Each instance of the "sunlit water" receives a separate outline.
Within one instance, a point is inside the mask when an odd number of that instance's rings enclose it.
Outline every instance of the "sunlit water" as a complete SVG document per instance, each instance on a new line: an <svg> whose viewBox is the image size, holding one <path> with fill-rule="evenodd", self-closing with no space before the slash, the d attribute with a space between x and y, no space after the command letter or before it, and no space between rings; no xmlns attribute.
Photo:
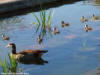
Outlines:
<svg viewBox="0 0 100 75"><path fill-rule="evenodd" d="M36 22L36 21L32 13L27 14L23 16L16 17L0 21L0 36L3 34L9 35L10 39L9 41L5 41L0 38L0 58L3 59L9 55L7 54L11 52L11 50L7 48L4 47L10 42L12 42L16 43L17 48L17 52L21 51L25 49L44 49L48 50L48 53L44 55L43 54L43 59L48 61L48 64L42 65L37 65L33 64L29 65L21 64L19 63L18 67L22 67L22 71L30 74L31 75L73 75L95 75L99 73L98 67L99 69L100 65L100 25L100 21L91 22L91 16L94 14L100 17L100 7L98 6L99 4L96 5L96 1L82 1L73 4L65 5L55 8L53 8L54 14L52 21L52 27L55 26L60 30L60 34L51 36L48 34L46 38L44 38L44 40L42 44L38 44L37 41L37 35L39 35L35 33L35 25L31 23ZM70 23L70 26L68 27L62 28L61 25L61 21L63 20ZM93 28L93 31L85 32L84 27L85 24L87 24ZM89 19L89 21L84 23L81 23L80 18L82 16L84 16ZM38 12L35 13L39 14ZM1 71L1 66L0 69Z"/></svg>

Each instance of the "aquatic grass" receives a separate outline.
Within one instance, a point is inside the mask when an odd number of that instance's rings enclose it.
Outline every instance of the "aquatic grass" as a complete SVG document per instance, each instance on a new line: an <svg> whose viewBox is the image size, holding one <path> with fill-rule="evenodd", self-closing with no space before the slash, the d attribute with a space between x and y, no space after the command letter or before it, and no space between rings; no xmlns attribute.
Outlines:
<svg viewBox="0 0 100 75"><path fill-rule="evenodd" d="M2 69L3 73L6 73L4 74L8 75L8 71L10 73L16 73L21 72L18 68L17 70L17 63L15 59L14 59L9 55L8 54L9 60L9 64L6 60L6 57L4 61L2 60L0 61L0 65ZM17 71L18 71L19 72L17 72Z"/></svg>
<svg viewBox="0 0 100 75"><path fill-rule="evenodd" d="M9 70L12 72L17 72L17 63L15 59L9 55L8 54L9 58L10 64Z"/></svg>
<svg viewBox="0 0 100 75"><path fill-rule="evenodd" d="M47 11L42 9L41 7L41 11L39 13L39 18L34 12L33 15L35 18L37 22L38 23L34 22L34 24L37 26L36 33L39 32L41 33L39 34L43 37L46 35L47 31L48 28L50 34L51 30L51 22L53 15L52 9L50 9L50 11L47 17Z"/></svg>
<svg viewBox="0 0 100 75"><path fill-rule="evenodd" d="M0 64L4 73L6 73L6 75L8 75L8 69L6 59L4 60L6 61L1 60Z"/></svg>

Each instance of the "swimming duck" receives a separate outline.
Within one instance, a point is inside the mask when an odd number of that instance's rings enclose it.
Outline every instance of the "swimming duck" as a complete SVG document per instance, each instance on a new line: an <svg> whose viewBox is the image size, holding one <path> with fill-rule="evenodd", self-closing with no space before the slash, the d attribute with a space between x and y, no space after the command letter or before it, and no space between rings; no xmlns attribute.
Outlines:
<svg viewBox="0 0 100 75"><path fill-rule="evenodd" d="M100 19L98 17L93 14L92 19L94 21Z"/></svg>
<svg viewBox="0 0 100 75"><path fill-rule="evenodd" d="M92 28L90 27L88 27L87 23L85 26L85 30L88 31L88 30L92 30Z"/></svg>
<svg viewBox="0 0 100 75"><path fill-rule="evenodd" d="M2 39L5 40L9 40L10 38L8 36L2 35Z"/></svg>
<svg viewBox="0 0 100 75"><path fill-rule="evenodd" d="M60 32L55 26L53 29L53 33L55 34L59 34Z"/></svg>
<svg viewBox="0 0 100 75"><path fill-rule="evenodd" d="M19 61L24 60L24 61L28 61L32 59L37 59L35 58L40 59L41 59L41 56L45 53L49 51L45 50L29 50L31 49L27 50L24 50L18 53L16 53L16 45L14 43L10 43L6 46L7 48L12 47L12 53L9 55L14 59L15 59Z"/></svg>
<svg viewBox="0 0 100 75"><path fill-rule="evenodd" d="M62 27L67 26L69 26L69 23L65 23L64 21L60 22L62 23Z"/></svg>
<svg viewBox="0 0 100 75"><path fill-rule="evenodd" d="M81 17L81 22L85 22L89 20L85 18L84 17L84 16Z"/></svg>
<svg viewBox="0 0 100 75"><path fill-rule="evenodd" d="M40 35L39 35L37 39L37 40L40 45L43 40Z"/></svg>

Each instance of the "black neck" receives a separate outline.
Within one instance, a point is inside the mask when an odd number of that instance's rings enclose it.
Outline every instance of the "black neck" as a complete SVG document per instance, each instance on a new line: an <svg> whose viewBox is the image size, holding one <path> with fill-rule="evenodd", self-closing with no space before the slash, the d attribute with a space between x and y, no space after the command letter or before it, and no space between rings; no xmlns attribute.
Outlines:
<svg viewBox="0 0 100 75"><path fill-rule="evenodd" d="M16 46L14 44L12 47L12 53L15 54L16 54Z"/></svg>

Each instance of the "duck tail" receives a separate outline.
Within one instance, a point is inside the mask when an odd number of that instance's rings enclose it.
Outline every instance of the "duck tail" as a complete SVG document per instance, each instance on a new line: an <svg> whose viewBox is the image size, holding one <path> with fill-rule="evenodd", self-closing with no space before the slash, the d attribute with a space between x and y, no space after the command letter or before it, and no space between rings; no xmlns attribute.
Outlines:
<svg viewBox="0 0 100 75"><path fill-rule="evenodd" d="M47 53L49 51L47 50L41 50L42 53Z"/></svg>

